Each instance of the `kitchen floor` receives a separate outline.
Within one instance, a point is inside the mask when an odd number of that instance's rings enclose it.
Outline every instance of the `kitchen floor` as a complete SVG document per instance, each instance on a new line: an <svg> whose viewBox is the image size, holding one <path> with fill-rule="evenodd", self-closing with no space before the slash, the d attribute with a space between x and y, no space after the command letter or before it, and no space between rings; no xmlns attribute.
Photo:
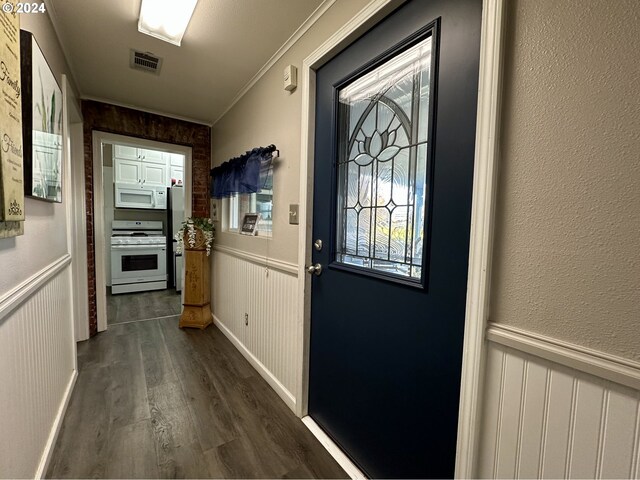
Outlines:
<svg viewBox="0 0 640 480"><path fill-rule="evenodd" d="M181 294L174 289L159 290L144 292L128 293L113 295L110 292L110 287L107 290L107 324L110 325L127 322L151 319L161 317L177 315L181 314Z"/></svg>
<svg viewBox="0 0 640 480"><path fill-rule="evenodd" d="M214 325L204 330L178 328L176 318L162 318L155 321L133 322L112 325L109 329L78 345L79 374L47 472L46 478L347 478L345 473L311 433L219 330Z"/></svg>

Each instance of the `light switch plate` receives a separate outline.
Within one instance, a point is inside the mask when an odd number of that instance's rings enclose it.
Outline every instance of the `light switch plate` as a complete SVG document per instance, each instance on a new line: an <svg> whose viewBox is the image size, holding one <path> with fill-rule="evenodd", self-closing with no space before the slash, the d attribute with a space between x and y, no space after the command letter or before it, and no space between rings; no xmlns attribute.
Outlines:
<svg viewBox="0 0 640 480"><path fill-rule="evenodd" d="M297 204L290 204L289 207L289 224L296 225L300 224L299 223L299 205Z"/></svg>

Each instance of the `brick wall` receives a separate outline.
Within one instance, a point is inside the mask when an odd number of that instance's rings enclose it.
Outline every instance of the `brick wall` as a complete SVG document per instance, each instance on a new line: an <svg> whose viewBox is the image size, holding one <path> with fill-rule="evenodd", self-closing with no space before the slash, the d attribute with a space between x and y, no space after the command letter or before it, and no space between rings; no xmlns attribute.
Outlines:
<svg viewBox="0 0 640 480"><path fill-rule="evenodd" d="M192 216L209 217L209 197L208 193L211 144L211 128L203 125L94 101L82 100L86 192L88 268L89 289L88 293L89 305L89 324L91 337L97 333L97 321L96 300L93 197L93 155L92 134L94 130L192 147Z"/></svg>

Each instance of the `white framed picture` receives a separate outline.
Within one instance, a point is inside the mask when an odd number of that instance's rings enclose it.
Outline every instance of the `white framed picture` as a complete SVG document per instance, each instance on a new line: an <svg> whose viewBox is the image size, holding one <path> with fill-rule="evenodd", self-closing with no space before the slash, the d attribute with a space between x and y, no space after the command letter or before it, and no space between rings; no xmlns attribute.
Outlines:
<svg viewBox="0 0 640 480"><path fill-rule="evenodd" d="M35 198L55 202L62 202L62 116L63 102L61 89L34 37L30 32L21 30L21 77L23 89L22 102L22 119L24 150L24 181L25 195Z"/></svg>

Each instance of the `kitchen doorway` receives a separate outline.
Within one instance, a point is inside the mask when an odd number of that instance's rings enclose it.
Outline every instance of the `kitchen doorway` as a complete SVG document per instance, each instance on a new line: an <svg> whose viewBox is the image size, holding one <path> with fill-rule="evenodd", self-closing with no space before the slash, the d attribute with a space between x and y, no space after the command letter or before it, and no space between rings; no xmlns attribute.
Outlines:
<svg viewBox="0 0 640 480"><path fill-rule="evenodd" d="M94 210L97 324L99 333L111 325L180 315L182 307L182 257L175 252L174 234L184 219L191 216L191 148L138 138L93 131L94 161Z"/></svg>

